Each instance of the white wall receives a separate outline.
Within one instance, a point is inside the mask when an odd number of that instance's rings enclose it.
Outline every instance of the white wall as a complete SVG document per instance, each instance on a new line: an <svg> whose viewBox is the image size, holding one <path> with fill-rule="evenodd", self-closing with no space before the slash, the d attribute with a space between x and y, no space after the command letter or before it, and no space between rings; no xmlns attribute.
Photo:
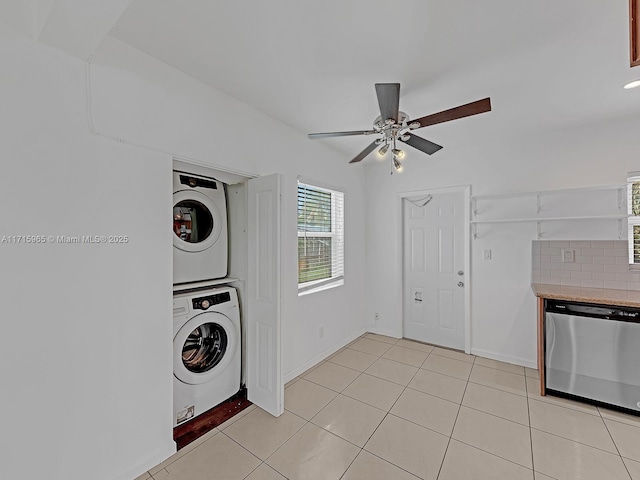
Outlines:
<svg viewBox="0 0 640 480"><path fill-rule="evenodd" d="M366 319L372 322L375 311L380 313L381 321L376 331L400 336L402 331L402 276L400 235L401 213L397 193L461 185L472 185L472 195L484 195L603 185L625 184L627 172L637 168L640 148L640 119L627 119L578 129L551 132L534 138L520 138L482 144L472 148L456 149L455 145L445 145L444 149L431 157L410 150L403 174L389 175L388 165L372 164L366 168L367 188L367 284ZM471 244L471 277L466 276L467 285L471 288L471 352L529 366L535 366L535 299L530 288L531 241L537 239L536 223L501 224L481 227L479 238ZM588 233L582 228L577 241L589 233L588 239L617 239L609 229L600 231L601 225L595 224ZM492 248L492 261L482 260L482 250ZM561 238L570 238L571 224L566 224ZM423 129L420 134L429 139L429 129Z"/></svg>
<svg viewBox="0 0 640 480"><path fill-rule="evenodd" d="M292 372L364 331L364 249L364 183L361 167L347 166L342 156L241 104L120 43L108 39L96 56L93 74L93 115L97 130L158 149L139 148L90 134L85 113L85 63L32 41L3 25L0 31L0 101L0 128L4 150L0 190L3 209L0 235L128 235L131 241L123 245L0 245L0 261L3 267L1 291L4 330L0 336L3 426L1 462L7 478L129 479L159 462L174 450L171 428L172 397L171 234L170 230L172 153L255 174L284 173L284 370ZM344 287L314 295L297 298L296 185L297 174L344 186L347 192L346 271L348 276ZM314 324L325 326L325 338L320 341Z"/></svg>
<svg viewBox="0 0 640 480"><path fill-rule="evenodd" d="M171 248L171 233L165 228L170 219L171 158L91 136L84 116L84 71L82 63L13 33L3 25L0 31L0 104L0 128L3 150L0 198L2 207L0 235L128 235L127 244L0 244L2 324L0 339L0 375L3 381L0 405L4 414L0 454L4 477L20 479L46 478L65 479L127 479L175 450L171 435L171 298L172 290L171 263L161 260Z"/></svg>

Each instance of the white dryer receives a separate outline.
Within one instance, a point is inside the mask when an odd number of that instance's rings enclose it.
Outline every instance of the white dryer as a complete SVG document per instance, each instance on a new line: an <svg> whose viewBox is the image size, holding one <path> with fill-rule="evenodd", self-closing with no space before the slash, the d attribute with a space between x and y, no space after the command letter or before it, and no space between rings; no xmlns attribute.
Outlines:
<svg viewBox="0 0 640 480"><path fill-rule="evenodd" d="M227 207L224 184L212 178L174 170L173 175L173 284L179 284L227 277L228 247Z"/></svg>
<svg viewBox="0 0 640 480"><path fill-rule="evenodd" d="M218 287L195 292L174 294L173 304L174 318L174 340L173 344L174 372L174 408L173 423L174 427L210 409L231 397L239 391L241 382L241 331L240 314L237 293L233 287Z"/></svg>

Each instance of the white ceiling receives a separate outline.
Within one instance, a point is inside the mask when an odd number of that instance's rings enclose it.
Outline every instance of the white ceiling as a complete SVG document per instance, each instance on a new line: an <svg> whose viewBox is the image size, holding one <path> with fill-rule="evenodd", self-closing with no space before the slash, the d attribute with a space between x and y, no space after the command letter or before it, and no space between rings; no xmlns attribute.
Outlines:
<svg viewBox="0 0 640 480"><path fill-rule="evenodd" d="M374 87L375 82L401 82L400 109L415 118L489 96L493 105L493 112L418 130L418 134L447 147L527 135L640 113L640 89L625 91L620 87L628 81L640 77L640 68L629 68L628 0L302 0L133 0L109 34L302 132L368 129L379 112ZM343 151L348 159L371 142L366 137L319 140Z"/></svg>

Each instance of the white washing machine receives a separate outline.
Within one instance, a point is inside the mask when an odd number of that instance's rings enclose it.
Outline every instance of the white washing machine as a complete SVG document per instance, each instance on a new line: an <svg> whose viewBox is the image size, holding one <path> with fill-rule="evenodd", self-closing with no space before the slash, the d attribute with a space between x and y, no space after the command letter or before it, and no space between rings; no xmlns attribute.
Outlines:
<svg viewBox="0 0 640 480"><path fill-rule="evenodd" d="M212 178L180 171L173 171L173 178L173 284L179 284L227 277L228 247L227 207L224 184Z"/></svg>
<svg viewBox="0 0 640 480"><path fill-rule="evenodd" d="M236 290L231 287L218 287L190 293L175 293L173 302L174 320L174 407L173 426L177 426L223 402L238 392L241 385L241 329L239 303Z"/></svg>

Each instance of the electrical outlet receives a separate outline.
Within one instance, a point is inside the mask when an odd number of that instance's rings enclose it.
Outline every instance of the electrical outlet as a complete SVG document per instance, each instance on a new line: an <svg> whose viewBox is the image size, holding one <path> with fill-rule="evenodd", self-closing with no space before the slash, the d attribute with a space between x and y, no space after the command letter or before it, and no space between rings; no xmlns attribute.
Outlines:
<svg viewBox="0 0 640 480"><path fill-rule="evenodd" d="M491 260L492 256L492 252L491 249L486 249L484 250L484 254L483 256L484 260Z"/></svg>
<svg viewBox="0 0 640 480"><path fill-rule="evenodd" d="M563 248L561 253L562 253L561 257L562 259L562 263L573 263L575 260L574 254L574 250L564 249Z"/></svg>
<svg viewBox="0 0 640 480"><path fill-rule="evenodd" d="M374 316L374 326L379 326L380 318L380 314L376 312Z"/></svg>

